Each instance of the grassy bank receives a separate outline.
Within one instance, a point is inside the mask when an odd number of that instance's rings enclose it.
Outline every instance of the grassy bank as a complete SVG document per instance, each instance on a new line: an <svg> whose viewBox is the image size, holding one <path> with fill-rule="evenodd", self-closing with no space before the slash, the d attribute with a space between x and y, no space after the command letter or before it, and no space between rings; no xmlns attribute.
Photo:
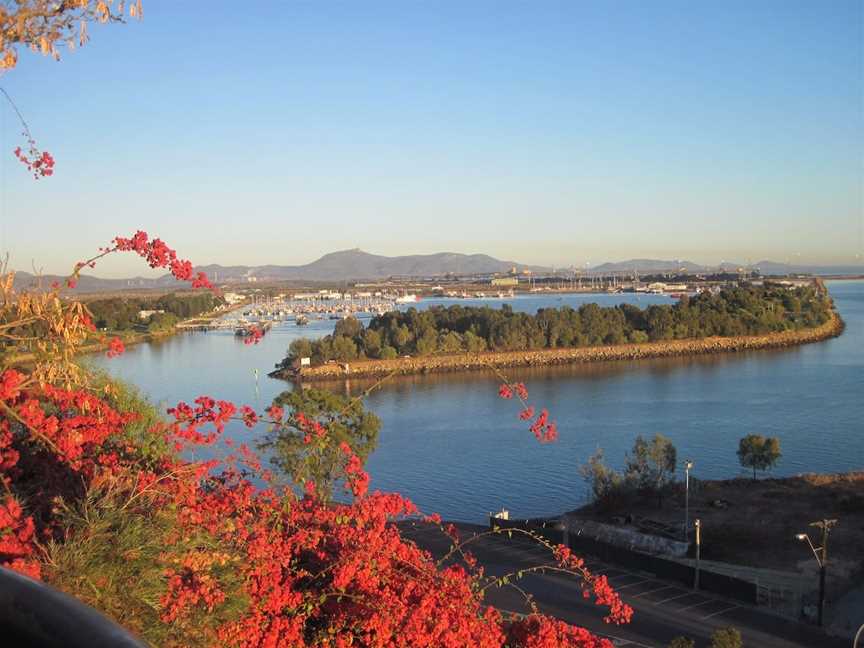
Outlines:
<svg viewBox="0 0 864 648"><path fill-rule="evenodd" d="M829 321L815 328L753 336L719 337L602 346L510 352L492 352L434 355L386 360L365 360L346 363L334 363L311 367L305 367L298 371L280 370L273 372L271 376L306 381L330 380L348 375L355 377L379 377L392 374L401 375L463 371L494 367L499 368L540 366L709 354L789 347L820 341L839 335L844 327L842 319L833 311Z"/></svg>

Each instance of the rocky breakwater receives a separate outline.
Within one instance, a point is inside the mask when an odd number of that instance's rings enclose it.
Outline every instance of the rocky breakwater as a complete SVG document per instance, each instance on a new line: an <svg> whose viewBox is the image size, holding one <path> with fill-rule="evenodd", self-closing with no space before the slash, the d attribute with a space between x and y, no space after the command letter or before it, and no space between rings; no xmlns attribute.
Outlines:
<svg viewBox="0 0 864 648"><path fill-rule="evenodd" d="M547 366L565 364L723 353L788 347L820 341L839 335L844 327L842 319L835 313L829 321L815 328L753 336L717 337L631 344L509 352L488 352L473 354L434 355L419 357L407 357L390 360L366 360L301 368L296 371L275 371L272 376L307 381L328 380L347 377L375 377L474 370L495 367Z"/></svg>

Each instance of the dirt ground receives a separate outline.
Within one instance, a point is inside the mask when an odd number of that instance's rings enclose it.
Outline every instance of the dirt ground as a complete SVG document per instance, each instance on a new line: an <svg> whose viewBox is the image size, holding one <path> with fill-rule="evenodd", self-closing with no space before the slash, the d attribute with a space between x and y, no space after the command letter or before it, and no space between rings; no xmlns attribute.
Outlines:
<svg viewBox="0 0 864 648"><path fill-rule="evenodd" d="M864 472L817 474L779 479L738 479L718 481L690 481L690 520L700 519L702 526L702 558L763 568L817 574L818 565L807 543L795 539L796 534L807 533L816 547L821 545L821 531L808 523L827 518L839 521L830 533L828 546L829 574L841 591L864 577ZM608 521L614 516L631 515L638 519L653 520L680 528L684 518L684 490L681 484L673 496L665 499L662 509L658 508L656 498L641 500L623 510L600 515L585 509L578 511L579 515L589 514L592 518Z"/></svg>

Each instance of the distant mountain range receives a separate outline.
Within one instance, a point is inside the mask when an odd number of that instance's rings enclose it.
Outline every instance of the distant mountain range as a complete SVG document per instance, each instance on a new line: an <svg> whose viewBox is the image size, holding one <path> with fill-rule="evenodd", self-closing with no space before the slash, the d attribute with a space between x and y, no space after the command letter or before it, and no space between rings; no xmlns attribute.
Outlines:
<svg viewBox="0 0 864 648"><path fill-rule="evenodd" d="M301 265L223 266L219 265L197 266L195 271L205 271L214 283L226 284L251 281L307 281L328 282L348 280L378 280L390 277L433 277L451 274L461 275L507 273L514 267L520 271L529 270L535 273L551 273L551 268L500 260L481 254L444 253L390 257L371 254L358 249L328 253L312 263ZM721 269L734 271L745 266L732 263L710 266L679 260L632 259L624 261L593 266L592 271L605 272L637 270L641 273L678 271L695 272L709 272ZM105 279L87 275L81 276L76 289L82 292L117 291L131 289L170 289L181 285L170 274L155 278ZM763 274L780 275L794 273L829 274L864 274L864 266L814 266L790 265L768 261L762 261L751 265ZM19 272L16 276L16 287L31 286L35 279L31 273ZM55 281L63 282L65 277L44 274L42 281L46 286Z"/></svg>
<svg viewBox="0 0 864 648"><path fill-rule="evenodd" d="M329 282L347 280L376 280L399 276L428 277L442 276L450 273L460 275L502 273L510 271L513 267L534 272L549 272L550 268L499 260L487 255L475 254L444 253L390 257L371 254L358 249L330 253L309 264L299 265L226 266L216 265L196 266L195 270L206 272L213 282L218 284L245 282L253 278L258 282L277 281L312 281ZM81 274L77 289L84 292L136 289L170 288L181 285L170 274L156 278L106 279ZM16 275L16 286L31 285L35 279L31 273L21 272ZM65 278L53 275L43 275L42 280L47 286L54 281L64 282Z"/></svg>

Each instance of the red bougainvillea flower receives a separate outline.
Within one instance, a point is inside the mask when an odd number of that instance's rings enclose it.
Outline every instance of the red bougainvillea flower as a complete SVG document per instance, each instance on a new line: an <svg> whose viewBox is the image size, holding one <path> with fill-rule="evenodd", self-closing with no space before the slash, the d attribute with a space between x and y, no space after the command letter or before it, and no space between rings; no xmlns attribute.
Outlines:
<svg viewBox="0 0 864 648"><path fill-rule="evenodd" d="M167 268L177 280L191 282L193 288L206 288L215 290L204 272L195 273L190 261L178 258L176 251L170 248L158 238L150 239L147 233L139 230L131 238L117 237L113 240L114 247L103 250L104 254L114 251L132 251L142 257L153 268Z"/></svg>
<svg viewBox="0 0 864 648"><path fill-rule="evenodd" d="M244 344L248 345L257 344L263 337L265 331L261 328L256 326L250 328L247 334L244 339Z"/></svg>
<svg viewBox="0 0 864 648"><path fill-rule="evenodd" d="M527 402L528 392L524 384L520 383L504 383L499 386L499 396L505 399L512 399L514 395L522 402L522 408L518 415L520 420L527 421L535 417L535 408ZM536 439L542 443L551 443L558 439L557 423L549 421L549 412L544 408L540 414L532 423L529 429Z"/></svg>
<svg viewBox="0 0 864 648"><path fill-rule="evenodd" d="M52 176L54 172L55 161L51 154L46 151L39 151L33 139L28 139L29 150L26 154L22 151L21 147L17 147L13 152L17 159L26 166L28 171L32 173L35 179Z"/></svg>
<svg viewBox="0 0 864 648"><path fill-rule="evenodd" d="M17 397L19 393L19 387L24 380L24 375L13 369L7 369L0 377L0 401L5 401L13 399Z"/></svg>
<svg viewBox="0 0 864 648"><path fill-rule="evenodd" d="M108 351L106 353L106 357L113 358L119 356L125 352L125 347L123 341L119 337L115 337L110 340L109 345Z"/></svg>

